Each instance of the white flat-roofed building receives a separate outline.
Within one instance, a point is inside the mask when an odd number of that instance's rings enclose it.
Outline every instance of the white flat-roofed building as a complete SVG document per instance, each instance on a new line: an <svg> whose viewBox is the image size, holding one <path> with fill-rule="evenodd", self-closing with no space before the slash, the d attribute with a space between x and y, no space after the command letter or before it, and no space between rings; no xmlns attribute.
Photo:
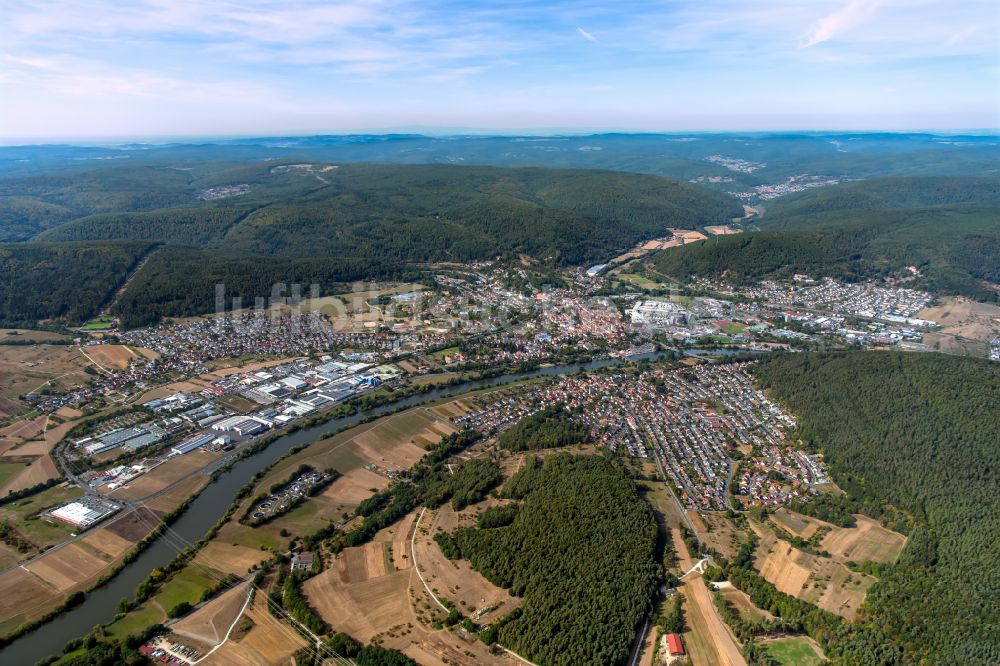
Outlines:
<svg viewBox="0 0 1000 666"><path fill-rule="evenodd" d="M292 376L286 377L280 380L281 383L293 390L300 390L305 388L309 385L300 378L294 375Z"/></svg>
<svg viewBox="0 0 1000 666"><path fill-rule="evenodd" d="M688 312L680 306L672 302L647 300L637 302L630 311L631 320L633 324L649 326L672 326L686 323L688 318Z"/></svg>
<svg viewBox="0 0 1000 666"><path fill-rule="evenodd" d="M209 443L216 437L215 433L209 432L201 433L178 444L171 449L172 454L177 455L181 455L196 449Z"/></svg>
<svg viewBox="0 0 1000 666"><path fill-rule="evenodd" d="M86 497L62 506L49 512L52 517L77 527L85 529L111 515L120 509L119 505L104 500Z"/></svg>

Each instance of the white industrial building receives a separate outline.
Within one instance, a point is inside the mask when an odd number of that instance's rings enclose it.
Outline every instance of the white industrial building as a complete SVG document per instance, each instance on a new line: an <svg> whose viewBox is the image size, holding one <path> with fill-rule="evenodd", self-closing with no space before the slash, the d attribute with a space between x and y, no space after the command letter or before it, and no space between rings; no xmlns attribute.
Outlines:
<svg viewBox="0 0 1000 666"><path fill-rule="evenodd" d="M119 505L104 501L91 501L92 497L83 499L69 503L51 511L49 515L57 519L80 528L85 529L111 515L120 509Z"/></svg>
<svg viewBox="0 0 1000 666"><path fill-rule="evenodd" d="M191 451L207 444L215 438L215 434L211 432L203 432L172 447L171 452L174 455L181 455Z"/></svg>
<svg viewBox="0 0 1000 666"><path fill-rule="evenodd" d="M687 323L689 313L682 307L672 302L647 300L637 302L630 311L631 320L633 324L648 326L674 326Z"/></svg>

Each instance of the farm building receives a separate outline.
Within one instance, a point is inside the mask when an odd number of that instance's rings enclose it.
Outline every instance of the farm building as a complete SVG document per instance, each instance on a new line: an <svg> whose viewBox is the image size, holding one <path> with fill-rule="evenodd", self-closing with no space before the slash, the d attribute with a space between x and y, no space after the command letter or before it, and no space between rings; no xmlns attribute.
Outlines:
<svg viewBox="0 0 1000 666"><path fill-rule="evenodd" d="M668 649L671 656L681 656L685 654L683 644L680 635L675 633L671 633L666 635Z"/></svg>
<svg viewBox="0 0 1000 666"><path fill-rule="evenodd" d="M297 553L293 554L291 559L290 564L292 570L307 570L313 565L313 554L310 552L305 552L303 553Z"/></svg>

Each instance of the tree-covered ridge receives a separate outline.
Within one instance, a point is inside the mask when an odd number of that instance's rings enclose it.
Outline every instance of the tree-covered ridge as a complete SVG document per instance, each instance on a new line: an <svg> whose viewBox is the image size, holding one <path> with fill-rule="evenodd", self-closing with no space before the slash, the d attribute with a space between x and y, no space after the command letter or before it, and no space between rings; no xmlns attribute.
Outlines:
<svg viewBox="0 0 1000 666"><path fill-rule="evenodd" d="M128 242L90 242L82 243L38 244L0 244L0 326L32 325L38 320L61 319L69 323L81 323L108 300L118 285L124 281L129 271L151 247L150 243Z"/></svg>
<svg viewBox="0 0 1000 666"><path fill-rule="evenodd" d="M403 166L360 164L342 166L323 175L329 183L306 196L275 202L234 227L219 242L226 247L249 252L317 256L362 256L377 260L410 261L472 260L525 253L538 259L565 264L604 259L644 238L663 233L668 226L696 226L726 220L739 212L732 199L689 185L651 176L609 172L560 169L510 169L435 165Z"/></svg>
<svg viewBox="0 0 1000 666"><path fill-rule="evenodd" d="M138 212L104 213L80 218L70 223L53 228L35 237L40 241L66 241L104 239L145 240L196 246L202 245L218 238L230 227L252 211L252 207L230 205L204 204Z"/></svg>
<svg viewBox="0 0 1000 666"><path fill-rule="evenodd" d="M944 294L961 294L984 300L995 300L998 293L983 282L1000 282L1000 204L974 203L915 208L838 210L785 218L762 231L736 235L713 237L703 242L661 252L653 260L658 272L681 277L692 275L723 277L736 281L755 280L766 277L788 277L796 273L835 277L849 280L874 279L895 273L907 266L916 266L923 275L914 285Z"/></svg>
<svg viewBox="0 0 1000 666"><path fill-rule="evenodd" d="M73 219L76 215L73 211L63 206L24 196L1 196L0 201L0 242L12 242L27 241L41 231L57 226Z"/></svg>
<svg viewBox="0 0 1000 666"><path fill-rule="evenodd" d="M660 573L654 557L657 528L649 507L637 493L634 485L612 461L599 457L557 454L540 463L533 457L505 486L502 493L524 499L510 525L488 529L460 529L452 535L462 556L491 581L524 598L523 612L500 629L497 641L540 665L608 665L626 662L639 625L649 611Z"/></svg>
<svg viewBox="0 0 1000 666"><path fill-rule="evenodd" d="M1000 203L1000 178L956 177L896 177L844 182L834 186L808 190L781 198L769 204L762 224L766 227L780 226L785 219L833 211L862 210L884 210L898 208L919 208L938 205ZM794 220L789 220L788 224L794 224Z"/></svg>
<svg viewBox="0 0 1000 666"><path fill-rule="evenodd" d="M322 295L327 295L355 280L368 279L380 280L418 277L417 273L404 268L358 258L328 258L318 257L290 258L221 252L177 246L162 246L154 253L117 300L113 313L121 318L123 326L131 327L154 323L162 317L202 314L212 312L215 306L217 285L222 285L227 308L233 308L233 298L240 298L243 307L253 307L256 298L271 299L274 284L300 285L302 297L308 296L311 284L319 284ZM290 297L290 285L281 296Z"/></svg>
<svg viewBox="0 0 1000 666"><path fill-rule="evenodd" d="M882 631L906 650L913 663L961 665L1000 663L1000 559L996 558L1000 530L1000 422L1000 367L987 361L938 354L852 353L782 355L760 363L756 371L762 382L799 417L799 435L811 449L823 452L837 484L858 500L890 505L913 516L909 541L900 558L869 591L863 613L863 622Z"/></svg>
<svg viewBox="0 0 1000 666"><path fill-rule="evenodd" d="M652 176L612 172L560 169L471 167L440 165L344 165L322 173L321 180L309 180L310 187L280 185L291 176L269 164L230 170L228 175L259 188L246 197L198 206L80 219L44 234L47 239L141 238L190 245L205 243L221 249L262 255L364 257L377 261L475 260L522 253L557 263L575 263L606 258L645 238L664 233L668 226L690 227L723 222L740 213L733 199L691 185ZM261 208L233 225L233 219L251 205Z"/></svg>
<svg viewBox="0 0 1000 666"><path fill-rule="evenodd" d="M108 168L0 181L0 239L33 237L43 242L144 240L166 245L144 267L115 309L126 326L144 325L165 316L200 315L214 310L216 284L225 284L227 297L239 296L247 305L259 297L268 298L275 283L318 284L324 294L352 280L399 278L416 264L431 261L470 261L527 255L551 266L606 260L645 238L664 234L669 226L692 227L723 222L740 212L732 198L691 185L653 176L588 170L364 164L301 166L259 161L253 164L205 163L190 167ZM236 184L250 186L244 194L214 201L196 200L210 188ZM72 289L55 297L73 301ZM37 283L26 292L30 297L43 287ZM108 292L120 285L108 283Z"/></svg>

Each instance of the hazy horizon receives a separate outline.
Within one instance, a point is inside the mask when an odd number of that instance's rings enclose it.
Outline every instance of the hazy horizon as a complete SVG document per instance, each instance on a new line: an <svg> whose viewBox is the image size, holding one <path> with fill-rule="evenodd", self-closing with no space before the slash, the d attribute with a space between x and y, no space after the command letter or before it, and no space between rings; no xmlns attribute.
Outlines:
<svg viewBox="0 0 1000 666"><path fill-rule="evenodd" d="M880 128L849 129L843 128L816 128L759 130L749 128L725 130L690 129L580 128L509 128L433 127L396 127L390 128L364 128L328 131L248 134L216 134L105 136L28 137L15 138L0 137L0 147L45 146L111 147L132 144L155 146L196 142L231 142L276 139L304 139L329 136L334 137L369 136L375 137L408 136L428 138L537 138L542 139L575 138L605 135L636 136L714 136L765 136L798 135L806 136L888 134L945 136L1000 137L1000 127L936 128L914 128L910 129Z"/></svg>

